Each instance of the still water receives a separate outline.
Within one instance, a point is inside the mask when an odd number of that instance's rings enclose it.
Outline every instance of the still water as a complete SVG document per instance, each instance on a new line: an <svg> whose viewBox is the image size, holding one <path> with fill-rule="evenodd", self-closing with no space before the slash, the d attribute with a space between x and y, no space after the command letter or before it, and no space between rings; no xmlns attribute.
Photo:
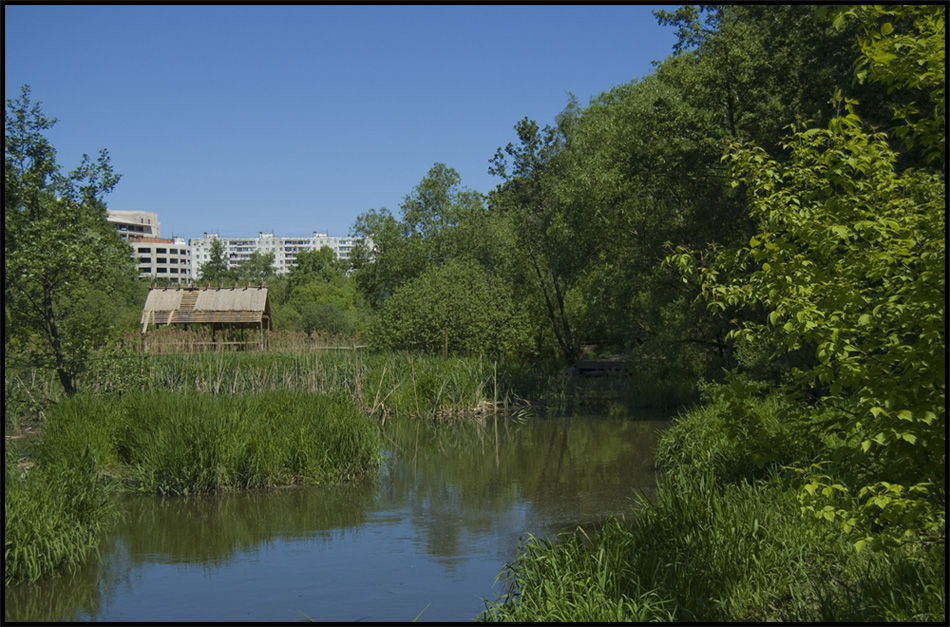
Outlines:
<svg viewBox="0 0 950 627"><path fill-rule="evenodd" d="M547 538L578 525L592 526L612 515L629 512L636 492L652 493L655 483L653 455L658 437L669 422L644 415L638 419L581 416L520 420L490 417L436 424L419 421L392 421L385 426L387 448L380 476L347 486L304 487L182 498L124 497L119 504L123 516L101 546L101 556L74 574L5 590L6 621L413 621L471 621L501 589L495 577L518 553L519 540L527 533Z"/></svg>

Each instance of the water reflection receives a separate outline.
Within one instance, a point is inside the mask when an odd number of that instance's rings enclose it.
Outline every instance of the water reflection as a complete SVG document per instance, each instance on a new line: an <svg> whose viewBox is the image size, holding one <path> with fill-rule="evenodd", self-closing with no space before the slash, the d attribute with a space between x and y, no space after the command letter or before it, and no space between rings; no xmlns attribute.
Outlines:
<svg viewBox="0 0 950 627"><path fill-rule="evenodd" d="M12 621L141 620L291 620L304 616L320 620L411 620L428 605L420 620L472 620L481 608L481 597L491 597L494 576L515 553L522 534L549 535L578 524L591 524L629 508L636 490L651 491L654 485L653 452L664 421L635 421L600 417L540 418L525 422L489 417L449 422L395 421L385 425L388 458L378 478L342 487L298 488L184 498L130 497L123 500L126 514L102 547L102 563L94 561L73 575L6 589L5 618Z"/></svg>

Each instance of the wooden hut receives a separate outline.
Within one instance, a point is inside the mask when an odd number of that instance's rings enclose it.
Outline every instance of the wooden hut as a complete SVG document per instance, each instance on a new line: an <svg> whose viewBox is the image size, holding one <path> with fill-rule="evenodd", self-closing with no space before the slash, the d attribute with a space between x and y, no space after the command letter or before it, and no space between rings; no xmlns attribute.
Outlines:
<svg viewBox="0 0 950 627"><path fill-rule="evenodd" d="M215 330L222 329L231 331L252 329L260 331L260 342L263 347L265 329L271 330L271 311L266 287L248 287L227 288L152 288L149 292L141 319L143 335L147 332L149 325L210 325L213 335ZM225 342L231 344L251 344L257 342ZM222 342L211 342L217 345Z"/></svg>

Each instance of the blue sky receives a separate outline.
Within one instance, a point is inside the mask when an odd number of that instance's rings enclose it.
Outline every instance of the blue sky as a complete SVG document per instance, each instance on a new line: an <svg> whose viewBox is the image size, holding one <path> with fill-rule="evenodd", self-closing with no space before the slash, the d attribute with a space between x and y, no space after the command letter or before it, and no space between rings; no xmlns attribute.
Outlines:
<svg viewBox="0 0 950 627"><path fill-rule="evenodd" d="M524 116L549 125L574 93L582 105L605 90L652 73L652 63L671 55L675 29L658 25L647 5L327 6L323 5L139 6L5 5L5 98L18 97L20 85L28 84L46 114L60 120L49 133L63 168L75 168L84 152L93 156L106 147L122 180L106 201L112 209L158 212L163 236L196 237L207 231L233 237L267 231L286 236L322 231L346 236L359 213L385 207L398 216L400 202L438 161L459 171L463 186L486 193L500 181L486 172L496 149L516 139L512 126Z"/></svg>

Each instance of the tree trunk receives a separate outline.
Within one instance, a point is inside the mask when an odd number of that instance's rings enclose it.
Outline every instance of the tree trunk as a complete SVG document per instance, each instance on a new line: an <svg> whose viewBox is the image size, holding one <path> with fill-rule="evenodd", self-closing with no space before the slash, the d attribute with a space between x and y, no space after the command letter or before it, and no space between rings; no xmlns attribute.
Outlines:
<svg viewBox="0 0 950 627"><path fill-rule="evenodd" d="M51 290L48 287L44 289L44 296L43 300L46 323L49 335L50 344L52 348L57 373L61 383L67 396L72 396L76 393L75 382L75 373L71 372L66 363L66 359L64 354L53 307Z"/></svg>

